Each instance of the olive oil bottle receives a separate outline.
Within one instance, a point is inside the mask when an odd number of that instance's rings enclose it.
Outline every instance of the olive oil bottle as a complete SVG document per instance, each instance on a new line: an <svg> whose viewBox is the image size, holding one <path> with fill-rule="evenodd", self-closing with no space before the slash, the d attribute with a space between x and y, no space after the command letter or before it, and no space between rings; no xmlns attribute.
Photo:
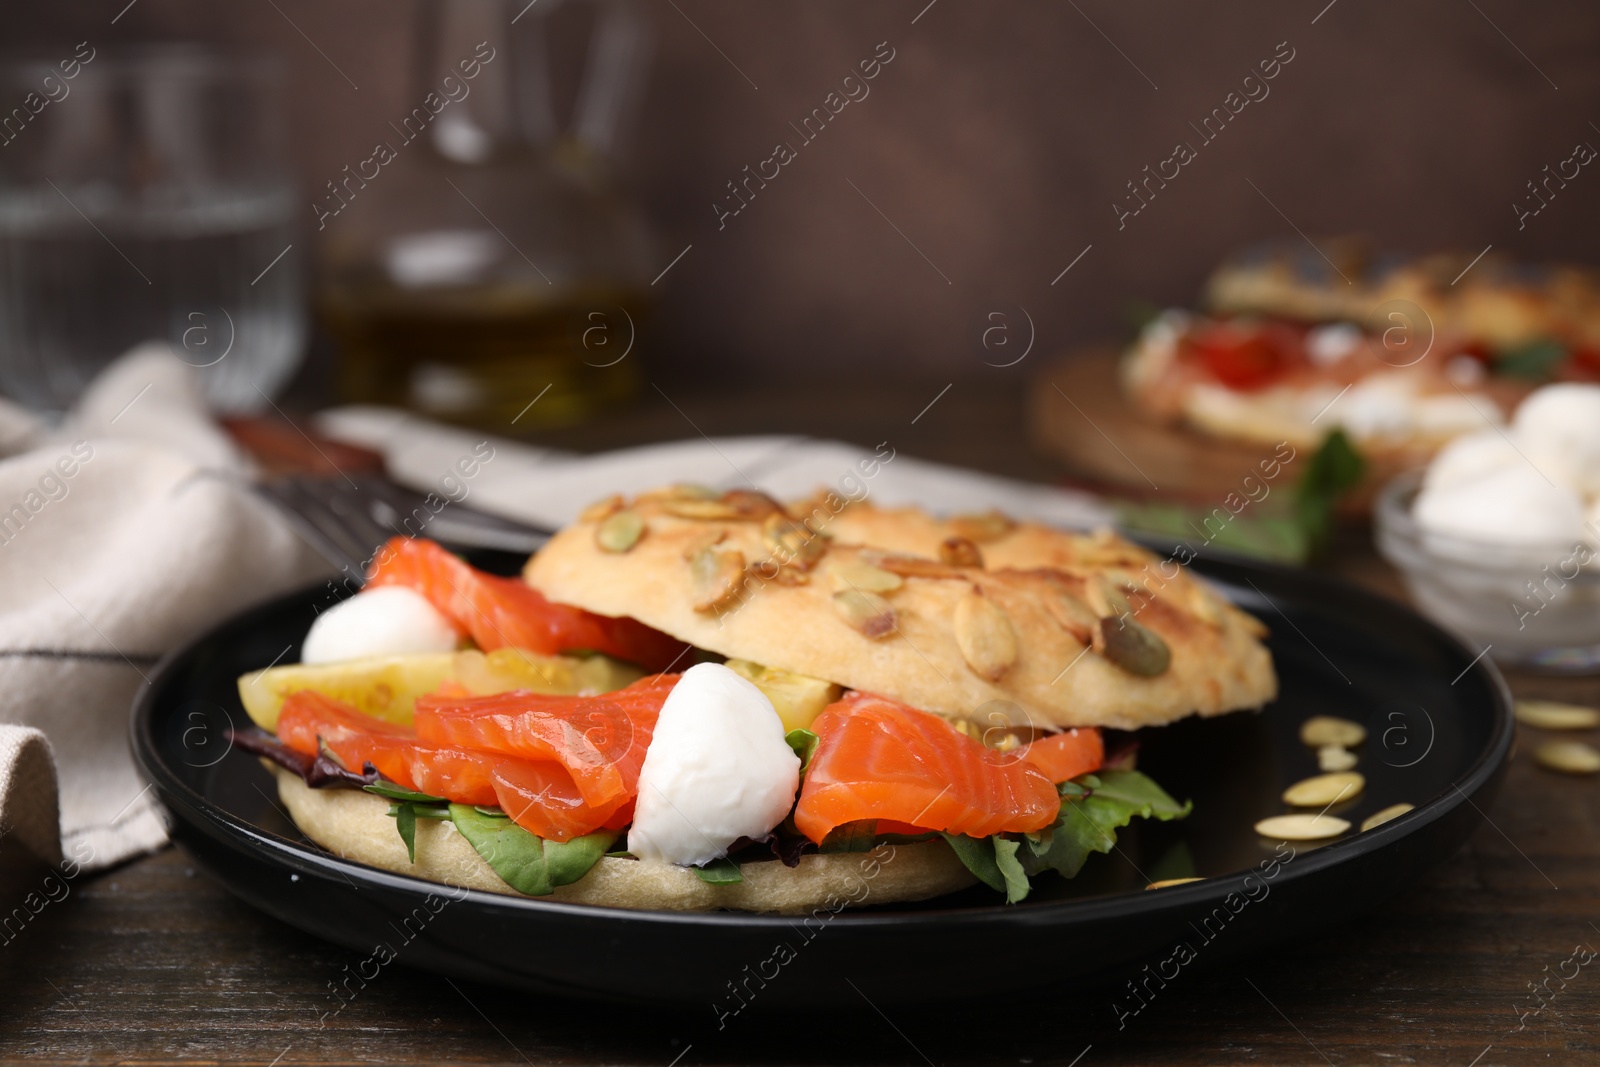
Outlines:
<svg viewBox="0 0 1600 1067"><path fill-rule="evenodd" d="M338 347L340 392L347 401L408 407L428 416L505 431L574 422L634 398L641 383L639 334L647 312L652 243L642 215L616 179L615 144L643 64L644 24L632 0L594 0L560 9L588 18L589 56L566 130L555 119L547 58L553 36L543 11L507 0L438 0L422 6L414 107L394 117L381 141L330 179L314 205L319 241L318 314Z"/></svg>

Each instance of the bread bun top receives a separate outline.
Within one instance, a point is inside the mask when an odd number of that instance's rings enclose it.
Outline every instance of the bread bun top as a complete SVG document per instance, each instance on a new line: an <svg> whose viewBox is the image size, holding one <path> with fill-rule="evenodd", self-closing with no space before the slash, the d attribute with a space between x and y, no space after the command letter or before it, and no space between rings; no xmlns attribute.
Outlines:
<svg viewBox="0 0 1600 1067"><path fill-rule="evenodd" d="M1110 533L1069 533L992 514L939 520L914 509L882 509L829 496L783 508L761 494L737 490L719 497L686 486L596 504L530 559L524 578L552 600L611 616L630 616L703 649L874 692L941 715L1036 726L1105 726L1129 729L1263 705L1276 694L1276 680L1259 621L1229 604L1172 560L1164 560Z"/></svg>

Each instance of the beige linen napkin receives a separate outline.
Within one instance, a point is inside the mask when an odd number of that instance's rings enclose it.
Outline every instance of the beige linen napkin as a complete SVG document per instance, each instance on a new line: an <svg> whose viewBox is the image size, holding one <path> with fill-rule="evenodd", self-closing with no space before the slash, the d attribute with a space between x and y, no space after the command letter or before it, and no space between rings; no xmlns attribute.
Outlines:
<svg viewBox="0 0 1600 1067"><path fill-rule="evenodd" d="M756 487L781 499L797 499L821 490L886 506L916 505L943 514L998 509L1016 517L1068 528L1086 529L1115 524L1116 512L1101 498L1081 491L1020 481L915 458L898 451L892 439L871 447L797 436L698 437L582 456L446 426L392 408L356 405L322 411L315 426L324 436L383 453L391 479L420 491L440 491L440 472L450 472L461 455L483 455L485 442L492 456L470 482L457 486L453 498L475 508L552 531L574 520L585 505L612 493L632 494L673 482L695 482L720 488Z"/></svg>
<svg viewBox="0 0 1600 1067"><path fill-rule="evenodd" d="M161 846L167 838L159 809L133 764L127 742L130 703L160 656L245 606L315 578L327 568L247 486L248 464L209 419L192 371L161 345L136 348L101 375L61 427L47 427L11 404L0 411L0 519L0 857L19 845L50 863L66 858L92 870Z"/></svg>

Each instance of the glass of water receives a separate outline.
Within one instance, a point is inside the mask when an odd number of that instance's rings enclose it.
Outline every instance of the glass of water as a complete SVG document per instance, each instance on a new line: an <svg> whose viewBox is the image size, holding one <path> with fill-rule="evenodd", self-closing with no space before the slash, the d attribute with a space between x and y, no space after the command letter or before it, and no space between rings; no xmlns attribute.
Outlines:
<svg viewBox="0 0 1600 1067"><path fill-rule="evenodd" d="M64 411L98 372L128 349L147 340L165 341L177 356L196 368L213 406L224 412L264 407L301 360L306 327L301 259L293 224L293 189L283 158L285 134L278 69L266 59L225 55L190 46L160 46L120 54L85 43L56 54L0 63L0 393L46 413Z"/></svg>

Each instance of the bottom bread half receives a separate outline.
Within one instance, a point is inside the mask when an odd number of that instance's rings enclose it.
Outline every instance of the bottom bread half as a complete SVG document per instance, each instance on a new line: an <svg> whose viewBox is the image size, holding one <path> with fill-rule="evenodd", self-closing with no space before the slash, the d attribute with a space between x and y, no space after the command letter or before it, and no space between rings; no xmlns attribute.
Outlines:
<svg viewBox="0 0 1600 1067"><path fill-rule="evenodd" d="M734 910L795 915L847 907L928 899L971 886L976 880L944 841L880 846L869 852L814 854L802 857L798 866L792 869L775 860L741 864L742 883L714 886L684 867L619 857L602 858L583 878L539 899L630 909L688 911ZM389 801L372 794L349 788L311 789L296 774L274 767L280 796L293 820L310 839L341 858L447 885L516 896L522 895L502 880L449 820L422 819L417 822L413 863L388 811Z"/></svg>

